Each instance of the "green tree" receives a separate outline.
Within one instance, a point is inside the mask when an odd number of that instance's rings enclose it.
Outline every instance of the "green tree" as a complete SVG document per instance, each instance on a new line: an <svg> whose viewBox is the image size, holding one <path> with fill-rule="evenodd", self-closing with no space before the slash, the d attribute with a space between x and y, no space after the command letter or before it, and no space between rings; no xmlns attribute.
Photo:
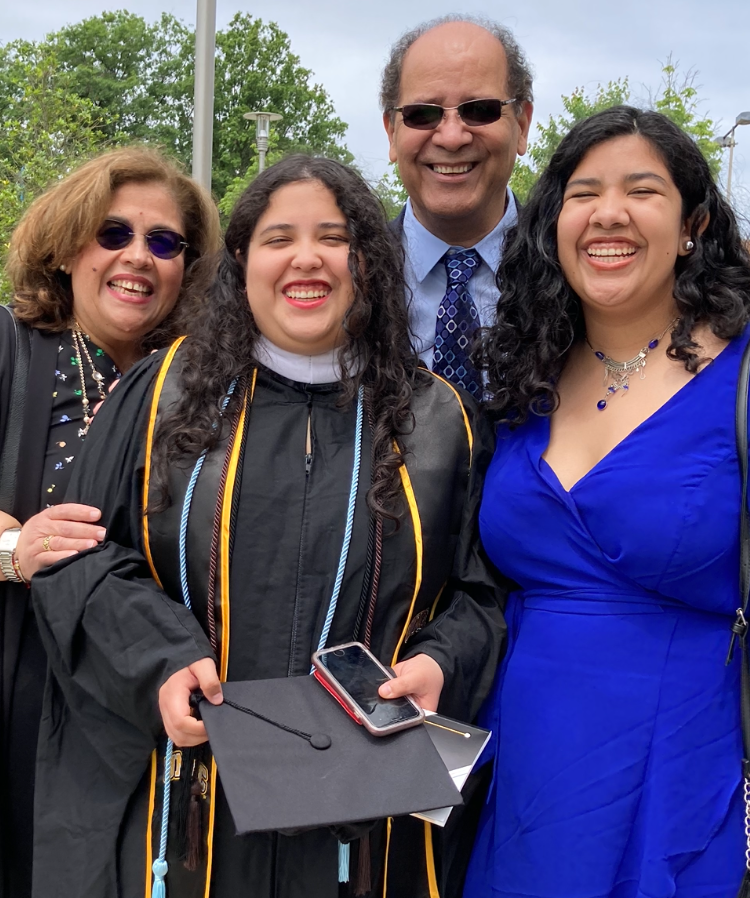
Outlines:
<svg viewBox="0 0 750 898"><path fill-rule="evenodd" d="M322 86L312 82L312 72L301 65L299 57L292 53L288 36L275 23L265 23L246 14L237 13L226 30L217 32L214 152L214 191L222 197L230 182L247 174L256 158L255 126L243 119L243 112L266 109L282 114L284 118L272 126L277 138L276 147L279 153L287 154L299 149L351 162L353 158L343 142L348 126L337 117L332 103Z"/></svg>
<svg viewBox="0 0 750 898"><path fill-rule="evenodd" d="M136 139L159 143L191 166L194 81L194 32L173 16L165 13L152 26L136 15L121 10L93 17L49 35L45 42L53 47L75 93L100 109L103 132L108 140ZM255 127L242 118L244 112L266 108L284 115L275 127L279 152L288 153L299 147L350 162L352 158L344 143L347 125L337 117L330 97L292 50L288 35L276 25L238 12L226 28L216 32L216 56L213 158L213 190L220 198L256 164Z"/></svg>
<svg viewBox="0 0 750 898"><path fill-rule="evenodd" d="M628 102L630 94L627 78L610 82L605 86L599 85L592 96L585 95L583 88L576 88L571 95L561 97L566 114L555 117L550 116L547 124L538 123L536 127L538 132L538 138L529 144L527 155L528 162L520 160L516 163L509 185L524 203L541 173L546 167L563 138L575 124L598 112L616 105Z"/></svg>
<svg viewBox="0 0 750 898"><path fill-rule="evenodd" d="M72 92L89 101L99 110L101 130L109 141L135 140L162 143L180 157L190 156L191 142L193 77L192 32L173 16L165 14L151 26L141 17L123 10L89 18L48 35L44 44L54 51Z"/></svg>
<svg viewBox="0 0 750 898"><path fill-rule="evenodd" d="M395 218L400 212L408 197L400 177L397 165L392 163L389 170L376 182L372 186L375 192L379 197L383 205L389 220Z"/></svg>
<svg viewBox="0 0 750 898"><path fill-rule="evenodd" d="M4 272L4 264L13 228L31 201L51 183L104 147L106 143L96 107L89 101L72 94L51 48L17 40L0 48L0 301L7 302L10 297L10 287Z"/></svg>
<svg viewBox="0 0 750 898"><path fill-rule="evenodd" d="M526 161L519 160L516 164L510 184L523 203L563 138L575 124L602 110L631 101L631 93L628 78L609 82L606 86L599 85L593 95L587 95L582 88L576 88L571 95L562 97L565 114L549 118L548 123L537 123L538 138L530 143ZM666 115L694 139L707 161L714 176L718 176L721 164L721 150L715 142L715 124L711 118L701 113L699 109L700 102L695 84L695 72L691 70L684 76L680 76L678 63L673 62L670 56L662 67L662 81L658 92L645 105Z"/></svg>
<svg viewBox="0 0 750 898"><path fill-rule="evenodd" d="M655 110L664 114L690 135L696 142L708 164L715 179L718 178L722 161L722 149L716 142L716 124L711 118L700 113L699 106L698 90L695 85L696 73L693 69L684 76L680 76L678 63L674 62L670 56L662 68L662 81L659 93L651 104Z"/></svg>

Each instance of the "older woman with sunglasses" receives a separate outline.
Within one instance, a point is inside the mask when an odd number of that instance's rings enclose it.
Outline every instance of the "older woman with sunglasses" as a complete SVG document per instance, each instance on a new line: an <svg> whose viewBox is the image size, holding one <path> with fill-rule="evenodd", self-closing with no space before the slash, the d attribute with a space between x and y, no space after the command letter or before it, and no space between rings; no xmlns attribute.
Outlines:
<svg viewBox="0 0 750 898"><path fill-rule="evenodd" d="M191 263L219 244L218 215L209 195L155 150L133 147L106 153L84 165L36 200L12 236L7 270L15 291L12 306L0 314L0 494L0 679L3 710L2 765L0 779L0 894L23 898L30 893L31 837L35 752L46 662L28 601L27 583L39 569L95 545L104 537L98 509L61 501L97 406L117 379L144 355L172 339Z"/></svg>

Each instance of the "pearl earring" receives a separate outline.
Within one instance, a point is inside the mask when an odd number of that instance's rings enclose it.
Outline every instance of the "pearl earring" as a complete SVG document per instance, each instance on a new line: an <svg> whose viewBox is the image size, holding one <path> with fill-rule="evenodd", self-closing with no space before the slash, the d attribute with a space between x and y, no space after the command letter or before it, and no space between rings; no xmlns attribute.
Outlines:
<svg viewBox="0 0 750 898"><path fill-rule="evenodd" d="M59 270L66 274L68 273L68 269L66 265L65 264L61 264L59 267Z"/></svg>
<svg viewBox="0 0 750 898"><path fill-rule="evenodd" d="M685 244L685 248L686 252L690 252L695 248L695 244L692 240L688 240Z"/></svg>

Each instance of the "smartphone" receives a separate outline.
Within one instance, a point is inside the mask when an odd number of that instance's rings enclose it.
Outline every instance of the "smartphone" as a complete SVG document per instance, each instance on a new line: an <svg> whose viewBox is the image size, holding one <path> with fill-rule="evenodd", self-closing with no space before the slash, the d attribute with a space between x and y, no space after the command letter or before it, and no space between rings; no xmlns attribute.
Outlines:
<svg viewBox="0 0 750 898"><path fill-rule="evenodd" d="M355 720L376 736L386 735L420 724L424 719L424 712L409 696L392 699L383 699L378 693L378 688L387 680L395 677L362 643L352 642L316 652L312 657L316 678L339 701Z"/></svg>

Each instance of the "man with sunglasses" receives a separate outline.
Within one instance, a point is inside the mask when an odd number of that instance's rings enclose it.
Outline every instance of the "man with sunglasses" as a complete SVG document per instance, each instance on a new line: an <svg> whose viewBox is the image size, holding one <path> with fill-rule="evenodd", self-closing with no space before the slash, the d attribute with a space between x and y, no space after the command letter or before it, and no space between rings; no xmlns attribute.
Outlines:
<svg viewBox="0 0 750 898"><path fill-rule="evenodd" d="M393 227L405 250L411 326L416 350L433 370L480 398L483 385L469 358L476 329L493 321L499 295L494 278L500 259L505 232L517 222L516 201L507 185L517 156L525 154L532 113L532 79L528 63L510 32L497 24L467 16L447 16L421 25L404 35L394 46L382 77L381 102L392 162L396 162L409 199Z"/></svg>

